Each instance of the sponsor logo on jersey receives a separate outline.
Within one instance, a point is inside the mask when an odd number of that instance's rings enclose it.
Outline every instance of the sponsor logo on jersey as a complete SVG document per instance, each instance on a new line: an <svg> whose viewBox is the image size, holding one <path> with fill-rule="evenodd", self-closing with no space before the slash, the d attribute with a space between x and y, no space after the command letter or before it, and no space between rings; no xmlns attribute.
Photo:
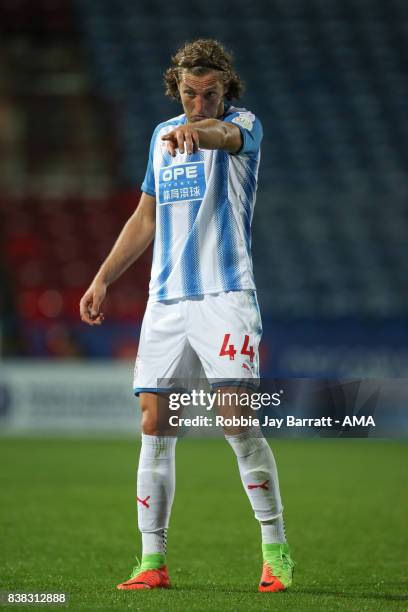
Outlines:
<svg viewBox="0 0 408 612"><path fill-rule="evenodd" d="M204 166L204 161L198 161L171 165L160 168L159 173L159 204L163 205L181 202L185 203L191 201L202 200L204 196L206 186Z"/></svg>

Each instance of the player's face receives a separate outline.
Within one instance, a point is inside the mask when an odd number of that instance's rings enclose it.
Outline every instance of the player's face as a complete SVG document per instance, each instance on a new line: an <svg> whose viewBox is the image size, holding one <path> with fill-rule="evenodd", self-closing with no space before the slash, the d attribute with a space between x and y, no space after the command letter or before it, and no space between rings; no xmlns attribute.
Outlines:
<svg viewBox="0 0 408 612"><path fill-rule="evenodd" d="M208 73L198 76L188 72L184 72L179 83L179 91L183 108L189 122L194 122L221 116L224 111L224 96L225 90L221 75L218 71L209 71Z"/></svg>

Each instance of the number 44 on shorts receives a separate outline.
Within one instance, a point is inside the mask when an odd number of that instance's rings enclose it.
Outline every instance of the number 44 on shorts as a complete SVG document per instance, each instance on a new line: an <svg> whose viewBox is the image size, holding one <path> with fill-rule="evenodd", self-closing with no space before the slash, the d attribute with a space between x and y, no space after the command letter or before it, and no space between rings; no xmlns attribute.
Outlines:
<svg viewBox="0 0 408 612"><path fill-rule="evenodd" d="M229 343L230 338L230 334L226 333L223 340L219 356L229 356L230 360L234 360L236 353L237 352L233 343ZM245 335L240 354L249 356L251 364L252 363L255 355L254 351L253 346L249 346L249 335Z"/></svg>

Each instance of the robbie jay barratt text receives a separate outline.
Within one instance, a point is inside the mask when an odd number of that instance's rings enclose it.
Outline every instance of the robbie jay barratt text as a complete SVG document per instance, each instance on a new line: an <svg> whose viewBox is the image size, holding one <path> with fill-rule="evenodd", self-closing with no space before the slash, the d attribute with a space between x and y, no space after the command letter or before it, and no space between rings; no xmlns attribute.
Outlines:
<svg viewBox="0 0 408 612"><path fill-rule="evenodd" d="M190 418L179 417L178 415L172 415L169 419L169 425L173 427L183 426L190 427L198 427L225 426L229 427L233 426L252 427L273 427L279 429L285 424L288 427L314 427L318 428L325 427L333 427L334 425L349 426L356 426L360 427L375 426L375 422L373 416L346 416L341 420L333 419L332 417L310 418L298 418L290 414L284 418L271 418L266 415L262 421L255 417L250 416L246 417L242 416L241 417L235 416L228 418L219 415L214 418L200 415Z"/></svg>

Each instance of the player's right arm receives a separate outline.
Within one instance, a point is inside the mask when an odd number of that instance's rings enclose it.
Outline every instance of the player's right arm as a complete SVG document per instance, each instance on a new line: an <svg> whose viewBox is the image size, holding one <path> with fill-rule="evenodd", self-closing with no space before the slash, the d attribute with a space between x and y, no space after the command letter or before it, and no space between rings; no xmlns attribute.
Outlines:
<svg viewBox="0 0 408 612"><path fill-rule="evenodd" d="M155 197L143 192L140 201L134 213L127 221L108 256L101 266L90 286L83 296L80 302L80 311L81 319L90 325L101 324L103 320L103 313L99 310L105 297L108 286L122 275L131 264L135 262L152 242L155 231Z"/></svg>

